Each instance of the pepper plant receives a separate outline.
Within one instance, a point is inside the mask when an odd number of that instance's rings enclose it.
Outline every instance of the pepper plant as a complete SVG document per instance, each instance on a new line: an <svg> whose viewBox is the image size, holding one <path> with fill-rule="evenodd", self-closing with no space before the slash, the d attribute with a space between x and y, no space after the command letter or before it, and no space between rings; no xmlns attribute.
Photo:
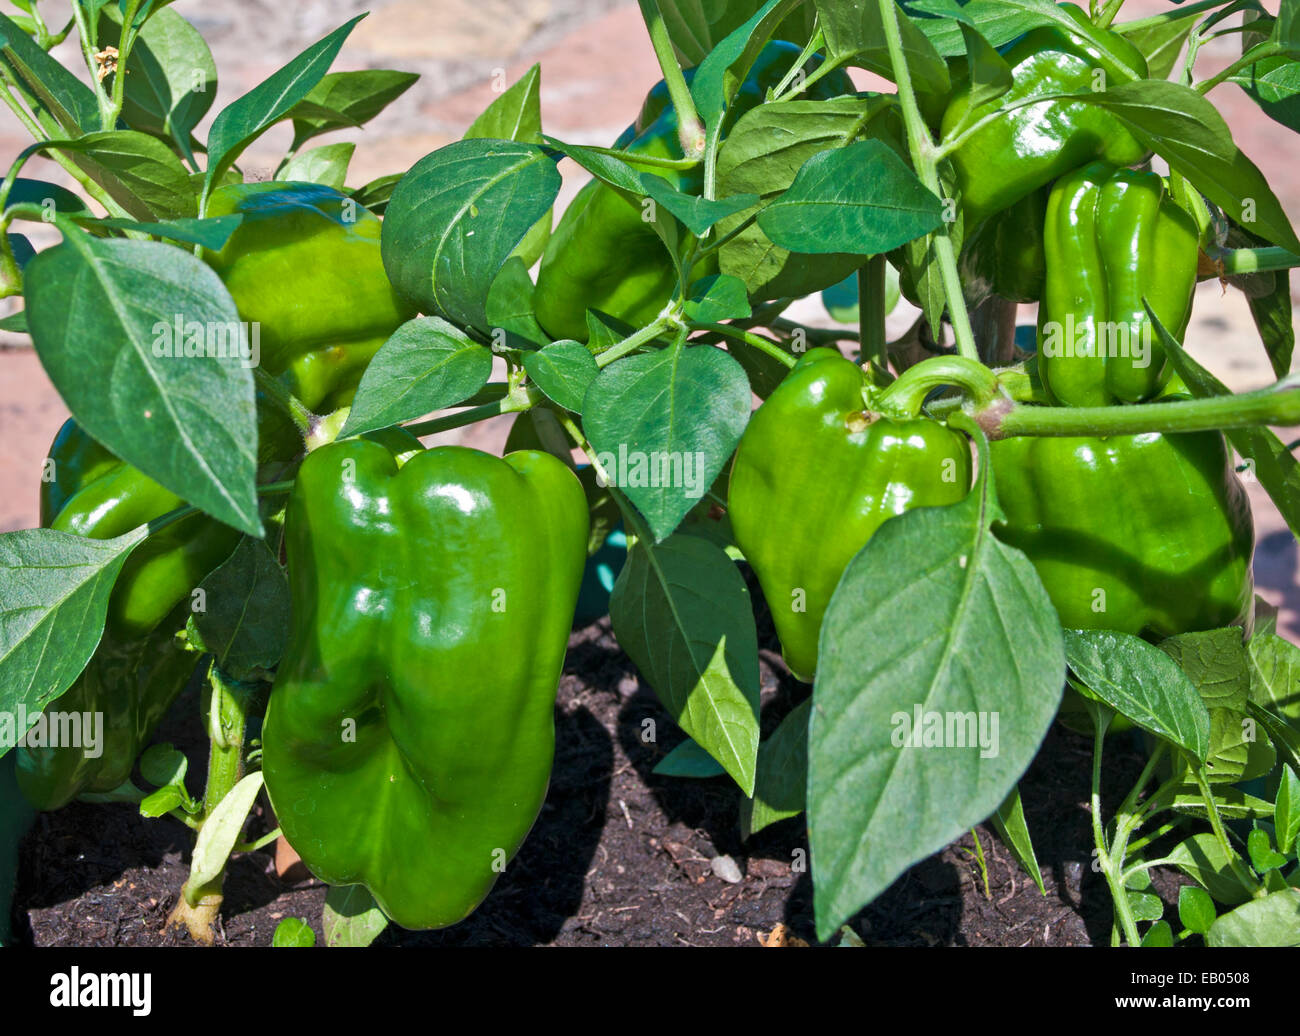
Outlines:
<svg viewBox="0 0 1300 1036"><path fill-rule="evenodd" d="M568 143L543 132L538 67L502 93L462 138L375 182L349 187L352 145L312 141L363 124L402 96L414 77L397 71L329 72L355 18L197 127L212 105L217 73L203 39L178 13L153 0L74 0L68 25L51 27L46 2L18 0L0 20L0 97L34 137L0 182L0 295L24 301L4 329L26 332L72 416L41 465L42 527L0 536L0 704L7 779L39 810L83 797L133 802L197 830L192 869L170 921L211 942L228 857L282 835L330 889L324 922L331 941L367 941L386 924L444 928L474 911L525 839L548 789L557 680L585 572L619 534L629 547L607 603L614 634L687 739L657 769L734 783L746 834L806 813L818 938L828 940L911 865L987 819L1042 889L1019 783L1054 721L1093 738L1091 857L1114 899L1113 943L1300 944L1300 657L1252 592L1253 521L1239 472L1259 480L1293 531L1300 528L1300 477L1290 448L1268 428L1300 426L1289 282L1300 244L1276 196L1206 94L1229 80L1293 132L1300 38L1295 1L1204 0L1123 22L1119 0L1082 7L1039 0L793 0L705 5L689 0L640 0L662 78L610 148ZM1245 292L1277 382L1235 395L1183 349L1197 279ZM755 604L740 565L752 569L803 700L762 739ZM153 729L194 678L211 747L203 791ZM1112 817L1100 808L1116 735L1141 743L1146 768ZM419 438L515 414L505 459ZM254 182L240 159L265 131L287 121L293 140L269 182ZM67 714L103 720L103 754L50 735ZM1170 918L1148 875L1172 866L1191 878ZM1240 41L1240 59L1204 78L1199 50L1214 39ZM37 153L58 162L81 193L22 175ZM591 178L556 219L562 158ZM49 55L74 32L87 67L80 79ZM919 315L891 342L885 317L900 292ZM795 301L820 294L836 326L807 326ZM281 828L244 836L263 791ZM51 222L62 240L38 253L21 230ZM856 90L849 70L878 73L893 89ZM1030 303L1039 320L1017 332L1017 306Z"/></svg>

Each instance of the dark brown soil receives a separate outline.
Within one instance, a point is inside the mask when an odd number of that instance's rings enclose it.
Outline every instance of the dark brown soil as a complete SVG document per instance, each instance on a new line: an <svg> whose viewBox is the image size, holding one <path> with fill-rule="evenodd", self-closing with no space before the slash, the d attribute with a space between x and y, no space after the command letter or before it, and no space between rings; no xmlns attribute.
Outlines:
<svg viewBox="0 0 1300 1036"><path fill-rule="evenodd" d="M389 945L756 945L771 940L814 942L810 877L791 868L808 844L802 816L770 827L745 844L737 835L739 794L730 779L691 780L656 776L650 770L682 736L617 646L606 619L574 634L559 693L556 760L547 802L526 844L481 908L464 923L440 932L413 933L390 927L378 941ZM1042 897L989 828L978 828L989 871L987 898L969 836L917 865L853 921L853 927L869 945L1083 945L1110 941L1108 890L1090 867L1092 842L1087 804L1091 753L1089 741L1055 727L1021 787L1047 890ZM23 844L14 915L15 941L38 945L164 945L190 941L161 931L186 877L192 834L176 820L142 820L130 805L76 805L39 817ZM235 858L228 872L218 945L269 945L277 922L288 915L307 919L323 940L320 923L325 887L312 879L288 887L277 878L270 848ZM777 653L763 650L764 733L808 691L788 676ZM161 735L191 754L191 787L200 787L204 746L192 736L195 702L185 698ZM1140 769L1136 752L1122 745L1108 755L1108 805L1113 807ZM1167 903L1176 898L1177 878L1165 874L1155 882ZM732 884L717 875L728 872L722 857L730 856L744 879ZM647 718L659 733L659 745L641 740ZM270 819L258 814L252 831L266 830ZM764 642L772 645L770 625L763 621Z"/></svg>

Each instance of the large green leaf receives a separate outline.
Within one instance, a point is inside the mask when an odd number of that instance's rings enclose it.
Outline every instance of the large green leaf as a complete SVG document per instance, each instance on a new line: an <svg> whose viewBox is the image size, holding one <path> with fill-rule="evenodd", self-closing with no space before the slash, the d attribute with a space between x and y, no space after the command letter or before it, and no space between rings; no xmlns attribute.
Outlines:
<svg viewBox="0 0 1300 1036"><path fill-rule="evenodd" d="M65 403L88 433L114 453L181 497L227 524L255 536L262 535L256 491L257 441L253 381L246 332L232 298L214 271L185 250L156 242L93 238L76 229L66 229L64 242L35 256L25 276L26 315L39 358Z"/></svg>
<svg viewBox="0 0 1300 1036"><path fill-rule="evenodd" d="M443 315L455 323L488 331L487 298L497 274L525 235L551 207L561 184L554 157L537 145L489 139L460 140L436 151L417 162L395 188L387 208L382 235L382 252L386 270L395 286L425 313Z"/></svg>
<svg viewBox="0 0 1300 1036"><path fill-rule="evenodd" d="M582 406L584 430L603 468L645 517L657 541L667 538L709 489L734 451L748 420L751 403L749 383L743 369L730 355L711 346L669 349L623 358L605 368L591 383Z"/></svg>
<svg viewBox="0 0 1300 1036"><path fill-rule="evenodd" d="M986 477L964 502L949 507L916 509L886 522L850 564L836 590L823 622L809 733L808 809L818 938L828 939L841 923L885 890L907 867L944 846L999 808L1034 756L1059 707L1065 675L1065 657L1058 620L1046 592L1026 556L995 539L990 526L1002 516Z"/></svg>
<svg viewBox="0 0 1300 1036"><path fill-rule="evenodd" d="M701 537L680 533L659 544L636 541L618 577L610 601L610 617L620 645L639 668L677 724L727 770L747 796L753 793L759 740L759 688L757 638L747 588L736 567L722 549Z"/></svg>

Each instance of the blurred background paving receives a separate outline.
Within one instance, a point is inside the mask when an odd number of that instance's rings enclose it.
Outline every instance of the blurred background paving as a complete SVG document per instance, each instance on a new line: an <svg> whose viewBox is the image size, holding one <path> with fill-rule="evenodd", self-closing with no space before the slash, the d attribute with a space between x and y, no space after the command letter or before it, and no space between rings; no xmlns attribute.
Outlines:
<svg viewBox="0 0 1300 1036"><path fill-rule="evenodd" d="M172 6L199 29L213 50L219 72L218 97L207 119L318 39L363 10L370 12L348 39L334 69L393 68L420 73L420 81L367 128L326 137L359 141L348 183L361 184L386 173L403 172L425 154L456 139L495 96L494 89L512 83L532 64L540 61L543 124L547 133L578 143L607 144L632 120L647 89L660 75L635 3L623 0L327 0L288 4L256 0L179 0ZM37 523L37 481L47 446L67 413L24 338L0 333L0 429L5 447L0 468L0 532ZM1189 350L1233 389L1256 388L1273 380L1242 296L1210 282L1201 285L1187 339ZM1263 170L1295 224L1300 225L1300 138L1267 119L1235 85L1225 84L1210 95L1231 126L1238 145ZM1260 539L1255 568L1261 595L1283 608L1282 621L1293 637L1300 635L1300 597L1295 542L1262 489L1250 485ZM240 160L249 178L269 179L290 137L287 125L262 137ZM492 449L502 446L511 419L503 418L439 438ZM0 157L6 167L30 140L7 109L0 110ZM1204 47L1198 71L1206 76L1235 58L1239 44L1231 37ZM1120 20L1144 17L1171 9L1166 0L1127 0ZM28 164L24 174L72 186L57 165L38 157ZM587 178L570 160L564 160L560 210ZM810 324L830 323L817 299L793 307L789 315ZM892 336L908 328L915 314L903 302L888 321ZM71 41L55 52L85 78ZM50 24L62 24L60 0L46 0ZM881 84L855 70L855 82L867 89ZM30 231L38 249L53 239ZM0 316L12 309L13 301L0 303ZM1031 311L1022 307L1022 322L1033 320Z"/></svg>

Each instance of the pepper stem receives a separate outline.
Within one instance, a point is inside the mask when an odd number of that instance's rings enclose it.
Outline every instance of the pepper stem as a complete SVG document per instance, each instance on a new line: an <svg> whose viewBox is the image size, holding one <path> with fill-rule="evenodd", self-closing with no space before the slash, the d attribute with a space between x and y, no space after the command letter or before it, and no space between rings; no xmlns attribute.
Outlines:
<svg viewBox="0 0 1300 1036"><path fill-rule="evenodd" d="M940 356L927 359L909 368L895 381L873 399L873 408L894 416L908 418L917 417L928 395L936 389L947 386L956 386L969 397L978 412L985 412L995 407L1001 397L998 379L994 372L977 361L961 356Z"/></svg>
<svg viewBox="0 0 1300 1036"><path fill-rule="evenodd" d="M1026 435L1051 436L1094 436L1129 435L1153 432L1178 433L1266 426L1300 426L1300 374L1289 376L1264 389L1238 394L1154 404L1095 407L1053 407L1016 404L1006 397L990 400L974 416L991 440Z"/></svg>

